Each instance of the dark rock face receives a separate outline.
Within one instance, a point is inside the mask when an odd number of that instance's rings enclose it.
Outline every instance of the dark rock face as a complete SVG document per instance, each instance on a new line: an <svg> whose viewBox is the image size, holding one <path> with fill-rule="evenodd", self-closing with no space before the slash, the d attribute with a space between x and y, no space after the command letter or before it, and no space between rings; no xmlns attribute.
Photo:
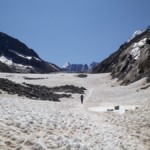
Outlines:
<svg viewBox="0 0 150 150"><path fill-rule="evenodd" d="M11 73L12 72L10 68L5 64L1 62L0 63L0 72L4 72Z"/></svg>
<svg viewBox="0 0 150 150"><path fill-rule="evenodd" d="M93 72L93 68L95 68L99 63L92 61L94 62L90 63L89 67L88 72L91 72L89 73Z"/></svg>
<svg viewBox="0 0 150 150"><path fill-rule="evenodd" d="M122 81L122 84L128 84L136 81L144 77L149 77L150 75L150 30L148 27L147 30L139 35L138 35L132 39L128 42L121 45L119 49L115 52L93 69L93 73L106 73L111 72L112 77L117 78L121 81Z"/></svg>
<svg viewBox="0 0 150 150"><path fill-rule="evenodd" d="M80 94L84 94L84 91L87 90L83 87L78 87L71 85L67 85L56 87L51 88L44 86L37 85L25 84L27 83L22 84L18 84L7 79L0 78L0 89L3 91L7 92L9 94L18 94L18 96L24 96L31 99L49 100L50 101L61 101L58 99L63 98L70 98L72 95L69 93L75 94L76 93ZM61 92L68 93L70 94L58 94L55 92Z"/></svg>
<svg viewBox="0 0 150 150"><path fill-rule="evenodd" d="M18 40L13 38L6 34L0 32L0 62L3 63L3 66L0 64L0 71L4 72L8 72L6 71L10 70L9 72L29 73L44 73L57 72L59 71L59 67L55 66L54 64L48 63L44 61L39 57L35 51L29 48L23 43ZM4 63L5 65L6 70L4 69ZM2 66L2 69L1 67Z"/></svg>

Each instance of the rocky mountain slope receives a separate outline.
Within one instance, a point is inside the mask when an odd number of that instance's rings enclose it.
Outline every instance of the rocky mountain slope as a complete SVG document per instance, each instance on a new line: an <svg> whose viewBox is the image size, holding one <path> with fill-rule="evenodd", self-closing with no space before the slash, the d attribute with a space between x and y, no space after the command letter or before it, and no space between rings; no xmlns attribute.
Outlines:
<svg viewBox="0 0 150 150"><path fill-rule="evenodd" d="M23 43L16 39L4 33L0 32L0 72L7 72L30 73L45 73L56 72L60 70L56 65L46 62L39 57L37 53L33 50L29 48Z"/></svg>
<svg viewBox="0 0 150 150"><path fill-rule="evenodd" d="M136 81L144 77L150 77L150 27L148 27L145 31L138 34L132 38L132 39L120 46L120 48L114 53L100 63L93 69L93 73L102 73L111 72L112 77L117 78L121 81L122 84L128 84Z"/></svg>

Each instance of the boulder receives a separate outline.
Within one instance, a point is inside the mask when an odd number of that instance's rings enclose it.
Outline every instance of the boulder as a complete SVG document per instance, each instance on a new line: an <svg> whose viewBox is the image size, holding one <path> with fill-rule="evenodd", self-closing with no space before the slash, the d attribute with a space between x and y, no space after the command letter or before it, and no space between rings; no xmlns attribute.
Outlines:
<svg viewBox="0 0 150 150"><path fill-rule="evenodd" d="M115 110L119 110L120 107L119 106L115 106L114 108Z"/></svg>

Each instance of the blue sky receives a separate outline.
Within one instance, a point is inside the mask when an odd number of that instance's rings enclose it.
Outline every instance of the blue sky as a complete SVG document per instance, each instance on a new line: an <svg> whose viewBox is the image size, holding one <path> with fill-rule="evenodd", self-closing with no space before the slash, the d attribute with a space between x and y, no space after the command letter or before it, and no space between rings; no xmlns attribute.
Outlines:
<svg viewBox="0 0 150 150"><path fill-rule="evenodd" d="M38 53L41 58L45 60L56 64L60 66L63 66L65 62L69 61L71 63L90 63L94 61L100 62L112 53L117 50L120 45L129 39L134 31L140 29L146 29L147 26L150 25L150 0L0 0L0 31L8 34L18 39L23 42L29 47L33 49Z"/></svg>

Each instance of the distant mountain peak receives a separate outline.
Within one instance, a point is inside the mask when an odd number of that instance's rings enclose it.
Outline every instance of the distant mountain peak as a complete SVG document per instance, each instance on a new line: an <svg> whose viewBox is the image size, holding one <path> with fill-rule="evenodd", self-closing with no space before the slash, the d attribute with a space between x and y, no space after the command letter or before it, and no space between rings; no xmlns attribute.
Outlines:
<svg viewBox="0 0 150 150"><path fill-rule="evenodd" d="M93 61L89 66L86 64L71 64L70 62L66 62L63 66L62 70L64 71L71 72L91 72L92 70L98 63L97 63Z"/></svg>
<svg viewBox="0 0 150 150"><path fill-rule="evenodd" d="M66 62L63 66L63 68L67 68L71 65L70 62Z"/></svg>

